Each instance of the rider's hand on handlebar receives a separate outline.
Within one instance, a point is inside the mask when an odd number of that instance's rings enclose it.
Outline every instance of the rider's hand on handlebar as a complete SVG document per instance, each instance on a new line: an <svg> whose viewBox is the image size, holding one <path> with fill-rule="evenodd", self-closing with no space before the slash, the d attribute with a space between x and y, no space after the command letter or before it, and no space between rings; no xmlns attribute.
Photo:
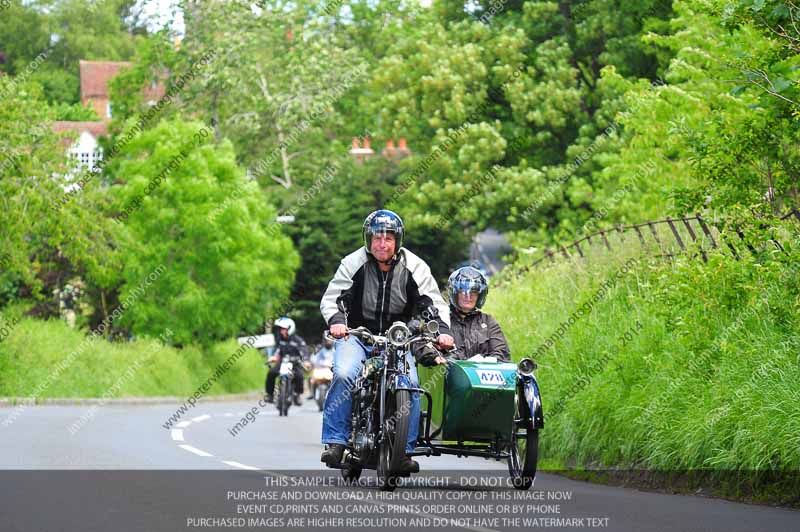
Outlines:
<svg viewBox="0 0 800 532"><path fill-rule="evenodd" d="M335 338L342 338L347 336L347 332L348 328L345 324L335 324L330 326L330 331L331 335Z"/></svg>
<svg viewBox="0 0 800 532"><path fill-rule="evenodd" d="M447 364L447 360L443 357L441 355L437 355L435 359L434 360L435 363L439 365L443 365Z"/></svg>
<svg viewBox="0 0 800 532"><path fill-rule="evenodd" d="M437 338L437 344L440 349L450 349L454 347L454 338L448 334L440 334Z"/></svg>

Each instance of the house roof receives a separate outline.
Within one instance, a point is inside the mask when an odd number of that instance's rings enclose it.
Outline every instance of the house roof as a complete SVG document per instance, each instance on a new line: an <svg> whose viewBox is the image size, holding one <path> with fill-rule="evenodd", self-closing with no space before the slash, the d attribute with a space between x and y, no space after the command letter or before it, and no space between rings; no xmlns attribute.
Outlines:
<svg viewBox="0 0 800 532"><path fill-rule="evenodd" d="M131 62L99 61L93 61L79 60L81 98L82 100L89 97L109 97L108 85L110 81L122 68L131 66Z"/></svg>
<svg viewBox="0 0 800 532"><path fill-rule="evenodd" d="M56 121L52 123L52 129L55 133L70 132L76 132L78 136L85 131L90 133L95 139L108 134L108 124L103 121L78 122L72 121ZM60 140L60 143L65 146L71 145L73 141L66 137Z"/></svg>

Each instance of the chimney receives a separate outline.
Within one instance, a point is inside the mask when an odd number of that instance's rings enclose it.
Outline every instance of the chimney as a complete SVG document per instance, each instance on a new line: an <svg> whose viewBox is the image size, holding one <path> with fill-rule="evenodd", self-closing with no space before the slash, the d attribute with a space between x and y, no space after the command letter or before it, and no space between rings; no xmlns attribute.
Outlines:
<svg viewBox="0 0 800 532"><path fill-rule="evenodd" d="M374 151L370 147L370 141L369 137L364 137L364 146L362 147L360 146L359 137L353 137L352 141L352 145L351 149L349 153L361 164L367 157L374 155Z"/></svg>
<svg viewBox="0 0 800 532"><path fill-rule="evenodd" d="M398 141L398 145L396 148L393 138L388 140L385 148L382 152L383 156L388 159L401 159L410 155L410 150L408 150L405 137L400 137Z"/></svg>

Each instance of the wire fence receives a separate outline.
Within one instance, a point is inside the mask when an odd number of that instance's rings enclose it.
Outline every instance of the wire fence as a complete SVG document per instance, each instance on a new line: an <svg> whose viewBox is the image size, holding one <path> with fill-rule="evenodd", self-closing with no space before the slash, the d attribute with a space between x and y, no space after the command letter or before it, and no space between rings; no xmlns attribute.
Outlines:
<svg viewBox="0 0 800 532"><path fill-rule="evenodd" d="M499 281L500 286L509 283L521 275L538 267L561 260L586 259L597 252L598 248L608 252L613 252L618 249L629 249L633 243L648 255L667 258L682 254L692 253L707 261L709 253L713 250L723 250L731 253L738 260L745 249L753 253L757 252L753 243L748 240L742 228L735 228L722 232L714 225L707 222L699 213L692 216L673 218L669 217L630 225L619 225L588 234L568 244L545 250L542 256L525 265L516 267ZM783 216L780 220L800 223L800 210L794 209ZM775 238L771 237L764 243L774 245L778 250L783 250L783 245ZM768 225L762 224L759 229L767 229Z"/></svg>

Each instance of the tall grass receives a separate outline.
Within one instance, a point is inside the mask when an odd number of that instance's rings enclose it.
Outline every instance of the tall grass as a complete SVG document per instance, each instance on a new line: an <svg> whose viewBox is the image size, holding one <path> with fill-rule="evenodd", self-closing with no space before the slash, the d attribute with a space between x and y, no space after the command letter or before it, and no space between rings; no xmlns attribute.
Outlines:
<svg viewBox="0 0 800 532"><path fill-rule="evenodd" d="M516 359L537 352L546 424L540 439L542 457L578 467L614 467L676 471L699 468L718 470L800 470L800 255L792 252L773 256L738 260L713 253L706 265L699 258L678 258L670 261L642 259L595 304L590 313L580 318L546 351L539 347L628 260L627 256L598 256L588 263L563 262L532 272L491 294L487 311L495 315L503 327Z"/></svg>
<svg viewBox="0 0 800 532"><path fill-rule="evenodd" d="M87 337L80 331L71 329L62 322L55 320L44 321L23 317L8 337L0 343L0 397L32 397L39 385L49 379L50 384L35 396L42 398L55 397L84 397L183 396L192 394L239 346L234 340L217 344L205 351L192 347L177 349L166 346L155 340L144 338L128 343L110 343L102 339L89 342L81 354L73 358L71 364L59 366ZM259 390L263 385L264 371L261 354L249 348L212 387L208 394L230 393Z"/></svg>

